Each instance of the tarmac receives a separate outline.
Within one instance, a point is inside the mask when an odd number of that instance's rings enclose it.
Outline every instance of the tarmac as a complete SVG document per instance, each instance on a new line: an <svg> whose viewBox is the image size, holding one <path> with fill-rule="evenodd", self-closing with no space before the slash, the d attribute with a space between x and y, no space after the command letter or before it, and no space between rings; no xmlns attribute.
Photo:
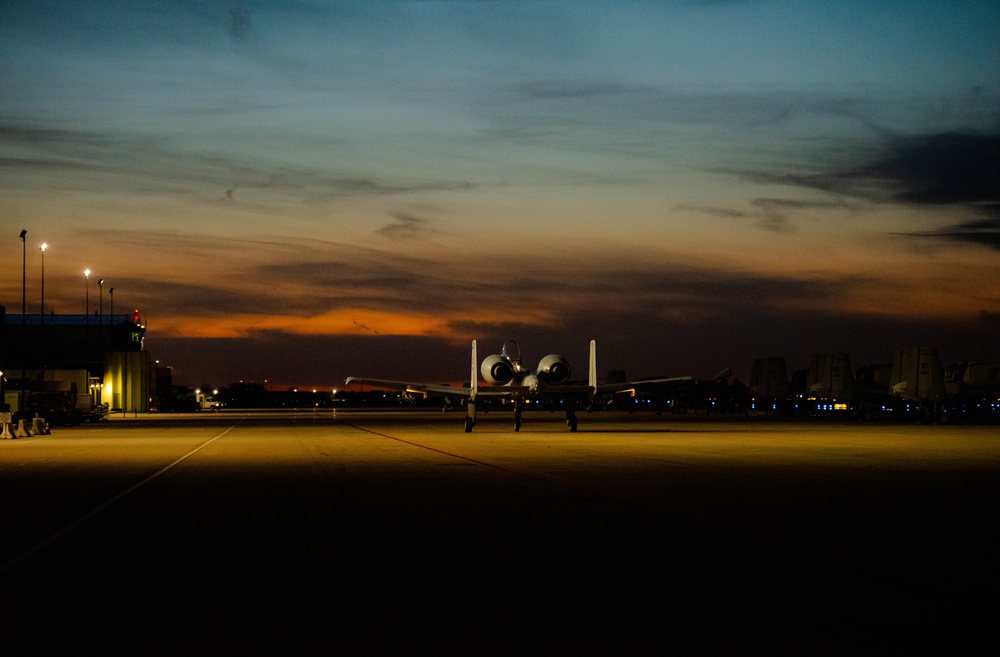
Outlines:
<svg viewBox="0 0 1000 657"><path fill-rule="evenodd" d="M941 650L969 652L992 643L1000 572L996 559L1000 517L1000 433L995 426L938 426L695 418L601 412L580 414L578 432L568 433L559 414L525 412L523 429L515 434L509 412L482 413L472 434L463 433L461 413L335 411L320 409L290 412L228 411L193 414L117 414L108 421L0 443L0 650L12 655L90 653L105 654L460 654L877 654Z"/></svg>

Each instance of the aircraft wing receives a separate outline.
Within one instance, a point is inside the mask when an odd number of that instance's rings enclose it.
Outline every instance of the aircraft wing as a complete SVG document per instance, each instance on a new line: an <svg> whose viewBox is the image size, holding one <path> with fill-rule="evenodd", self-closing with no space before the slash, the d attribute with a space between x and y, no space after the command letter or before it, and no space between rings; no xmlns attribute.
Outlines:
<svg viewBox="0 0 1000 657"><path fill-rule="evenodd" d="M651 377L618 383L602 384L598 387L598 394L608 394L629 393L634 395L638 393L645 394L661 394L691 386L693 384L699 384L708 381L688 376L678 376L676 377ZM718 382L726 380L731 374L731 368L725 368L709 381Z"/></svg>
<svg viewBox="0 0 1000 657"><path fill-rule="evenodd" d="M412 382L378 379L364 377L350 376L345 380L345 384L357 384L366 385L376 388L382 388L420 395L425 397L430 396L450 396L467 397L471 396L471 389L467 387L451 386L440 384L432 384L420 382Z"/></svg>
<svg viewBox="0 0 1000 657"><path fill-rule="evenodd" d="M484 385L482 386L477 386L476 397L503 398L521 398L530 394L530 388L526 386L514 385L496 385L494 386Z"/></svg>
<svg viewBox="0 0 1000 657"><path fill-rule="evenodd" d="M625 387L638 391L652 392L671 389L697 382L696 379L690 376L679 376L675 377L648 379L644 379L628 382Z"/></svg>
<svg viewBox="0 0 1000 657"><path fill-rule="evenodd" d="M586 385L554 385L533 387L517 385L479 386L475 397L507 398L512 399L569 399L578 398L589 399L593 391L593 387Z"/></svg>
<svg viewBox="0 0 1000 657"><path fill-rule="evenodd" d="M534 388L517 385L478 386L474 396L471 388L436 384L379 379L351 376L345 380L345 384L358 384L398 391L423 396L450 396L461 397L521 399L527 398L538 399L556 399L589 398L593 388L586 385L562 385Z"/></svg>
<svg viewBox="0 0 1000 657"><path fill-rule="evenodd" d="M597 388L597 395L622 394L634 394L639 393L654 394L663 392L697 382L696 378L689 376L643 379L617 383L600 384Z"/></svg>

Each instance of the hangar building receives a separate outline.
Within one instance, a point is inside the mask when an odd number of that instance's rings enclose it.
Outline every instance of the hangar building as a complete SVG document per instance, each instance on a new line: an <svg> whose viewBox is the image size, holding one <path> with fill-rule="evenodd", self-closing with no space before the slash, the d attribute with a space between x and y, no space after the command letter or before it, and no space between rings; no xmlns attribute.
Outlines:
<svg viewBox="0 0 1000 657"><path fill-rule="evenodd" d="M156 373L149 354L144 348L145 328L137 311L130 314L8 314L0 305L0 383L3 401L12 412L43 408L53 415L68 412L87 414L105 405L110 410L147 411L155 395Z"/></svg>

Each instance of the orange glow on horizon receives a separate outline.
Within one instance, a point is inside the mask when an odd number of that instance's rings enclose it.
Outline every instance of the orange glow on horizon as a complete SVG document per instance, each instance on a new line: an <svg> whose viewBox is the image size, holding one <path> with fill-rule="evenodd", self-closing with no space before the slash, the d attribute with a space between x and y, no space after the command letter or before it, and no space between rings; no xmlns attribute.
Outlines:
<svg viewBox="0 0 1000 657"><path fill-rule="evenodd" d="M457 313L453 316L435 316L416 313L396 313L359 309L340 309L314 316L248 314L213 317L183 316L179 315L156 317L155 331L171 336L197 338L235 338L246 337L258 331L278 331L298 335L372 335L440 337L450 339L466 339L450 327L454 322L472 322L491 324L509 320L509 313L493 310L471 316ZM547 313L526 312L518 315L519 322L544 324L552 319Z"/></svg>
<svg viewBox="0 0 1000 657"><path fill-rule="evenodd" d="M407 314L351 309L342 309L311 317L288 315L245 314L214 317L182 316L157 317L156 330L170 335L201 338L234 338L245 337L257 331L279 331L299 335L373 334L386 335L440 335L445 333L446 323L441 318L417 314Z"/></svg>

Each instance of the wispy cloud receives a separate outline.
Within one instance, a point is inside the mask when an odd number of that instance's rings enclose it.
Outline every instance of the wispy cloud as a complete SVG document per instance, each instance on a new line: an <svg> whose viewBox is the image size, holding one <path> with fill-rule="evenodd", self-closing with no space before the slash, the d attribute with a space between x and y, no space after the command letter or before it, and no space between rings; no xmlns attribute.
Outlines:
<svg viewBox="0 0 1000 657"><path fill-rule="evenodd" d="M845 168L806 174L757 171L745 171L740 174L753 181L784 184L820 190L886 202L890 201L926 205L995 203L1000 201L1000 188L995 184L1000 177L1000 134L956 133L935 133L922 135L892 137L861 163Z"/></svg>
<svg viewBox="0 0 1000 657"><path fill-rule="evenodd" d="M762 231L778 233L794 233L798 231L797 221L801 221L805 213L818 210L823 211L841 210L850 206L841 200L827 201L810 201L767 197L751 199L749 203L750 209L723 208L708 206L702 207L680 206L680 210L692 210L724 219L753 220Z"/></svg>
<svg viewBox="0 0 1000 657"><path fill-rule="evenodd" d="M592 308L625 316L658 308L673 317L719 316L749 308L805 305L827 297L834 306L840 289L857 289L864 279L817 274L806 276L774 276L707 269L669 260L637 267L621 265L620 254L588 254L584 268L577 257L550 259L538 266L512 256L490 260L491 269L513 272L500 278L484 272L480 253L448 254L448 263L440 263L438 255L422 258L375 250L338 249L344 253L328 260L311 260L288 264L265 264L239 278L260 282L251 289L235 288L230 282L208 285L133 283L156 291L155 306L172 315L186 315L204 326L213 325L204 318L211 314L244 320L248 310L288 316L279 309L290 307L287 296L296 297L296 332L352 332L361 324L387 334L382 327L389 315L414 318L416 314L438 317L438 327L456 326L466 322L490 322L515 317L528 324L559 324ZM381 321L365 320L361 315L381 314ZM285 320L269 327L284 330Z"/></svg>
<svg viewBox="0 0 1000 657"><path fill-rule="evenodd" d="M996 185L1000 177L1000 134L940 133L897 138L869 163L840 174L846 181L857 180L882 187L897 201L920 204L967 204L1000 202L1000 186Z"/></svg>
<svg viewBox="0 0 1000 657"><path fill-rule="evenodd" d="M243 190L265 191L303 203L319 203L333 199L355 197L375 197L442 192L464 192L474 189L475 185L466 180L426 178L407 176L341 175L331 169L304 163L288 163L274 152L252 157L241 153L205 149L190 150L191 144L177 142L168 136L115 134L92 131L51 129L29 124L6 124L0 127L0 154L0 166L12 173L24 170L46 170L61 176L47 180L49 191L60 186L70 192L85 186L92 191L104 190L134 195L162 193L190 196L204 195L207 186L218 189L208 197L218 199L225 193L228 200L237 200L229 193L237 186Z"/></svg>
<svg viewBox="0 0 1000 657"><path fill-rule="evenodd" d="M397 213L395 216L395 221L380 228L376 232L390 239L400 239L404 240L418 238L426 229L428 219L404 213Z"/></svg>
<svg viewBox="0 0 1000 657"><path fill-rule="evenodd" d="M954 207L963 214L988 217L947 226L935 231L892 232L903 235L998 248L996 213L1000 203L1000 140L1000 133L948 132L916 135L881 135L882 143L867 155L864 161L848 166L811 173L748 171L734 172L746 180L757 183L777 184L827 192L841 198L855 198L881 205L898 204L927 207ZM752 203L763 211L762 228L772 224L775 230L787 229L790 225L783 209L797 207L797 202L784 202L773 199L758 199ZM716 215L726 210L714 208Z"/></svg>
<svg viewBox="0 0 1000 657"><path fill-rule="evenodd" d="M936 231L902 233L909 236L954 242L975 244L992 248L1000 251L1000 219L994 218L989 218L970 221L944 227Z"/></svg>

